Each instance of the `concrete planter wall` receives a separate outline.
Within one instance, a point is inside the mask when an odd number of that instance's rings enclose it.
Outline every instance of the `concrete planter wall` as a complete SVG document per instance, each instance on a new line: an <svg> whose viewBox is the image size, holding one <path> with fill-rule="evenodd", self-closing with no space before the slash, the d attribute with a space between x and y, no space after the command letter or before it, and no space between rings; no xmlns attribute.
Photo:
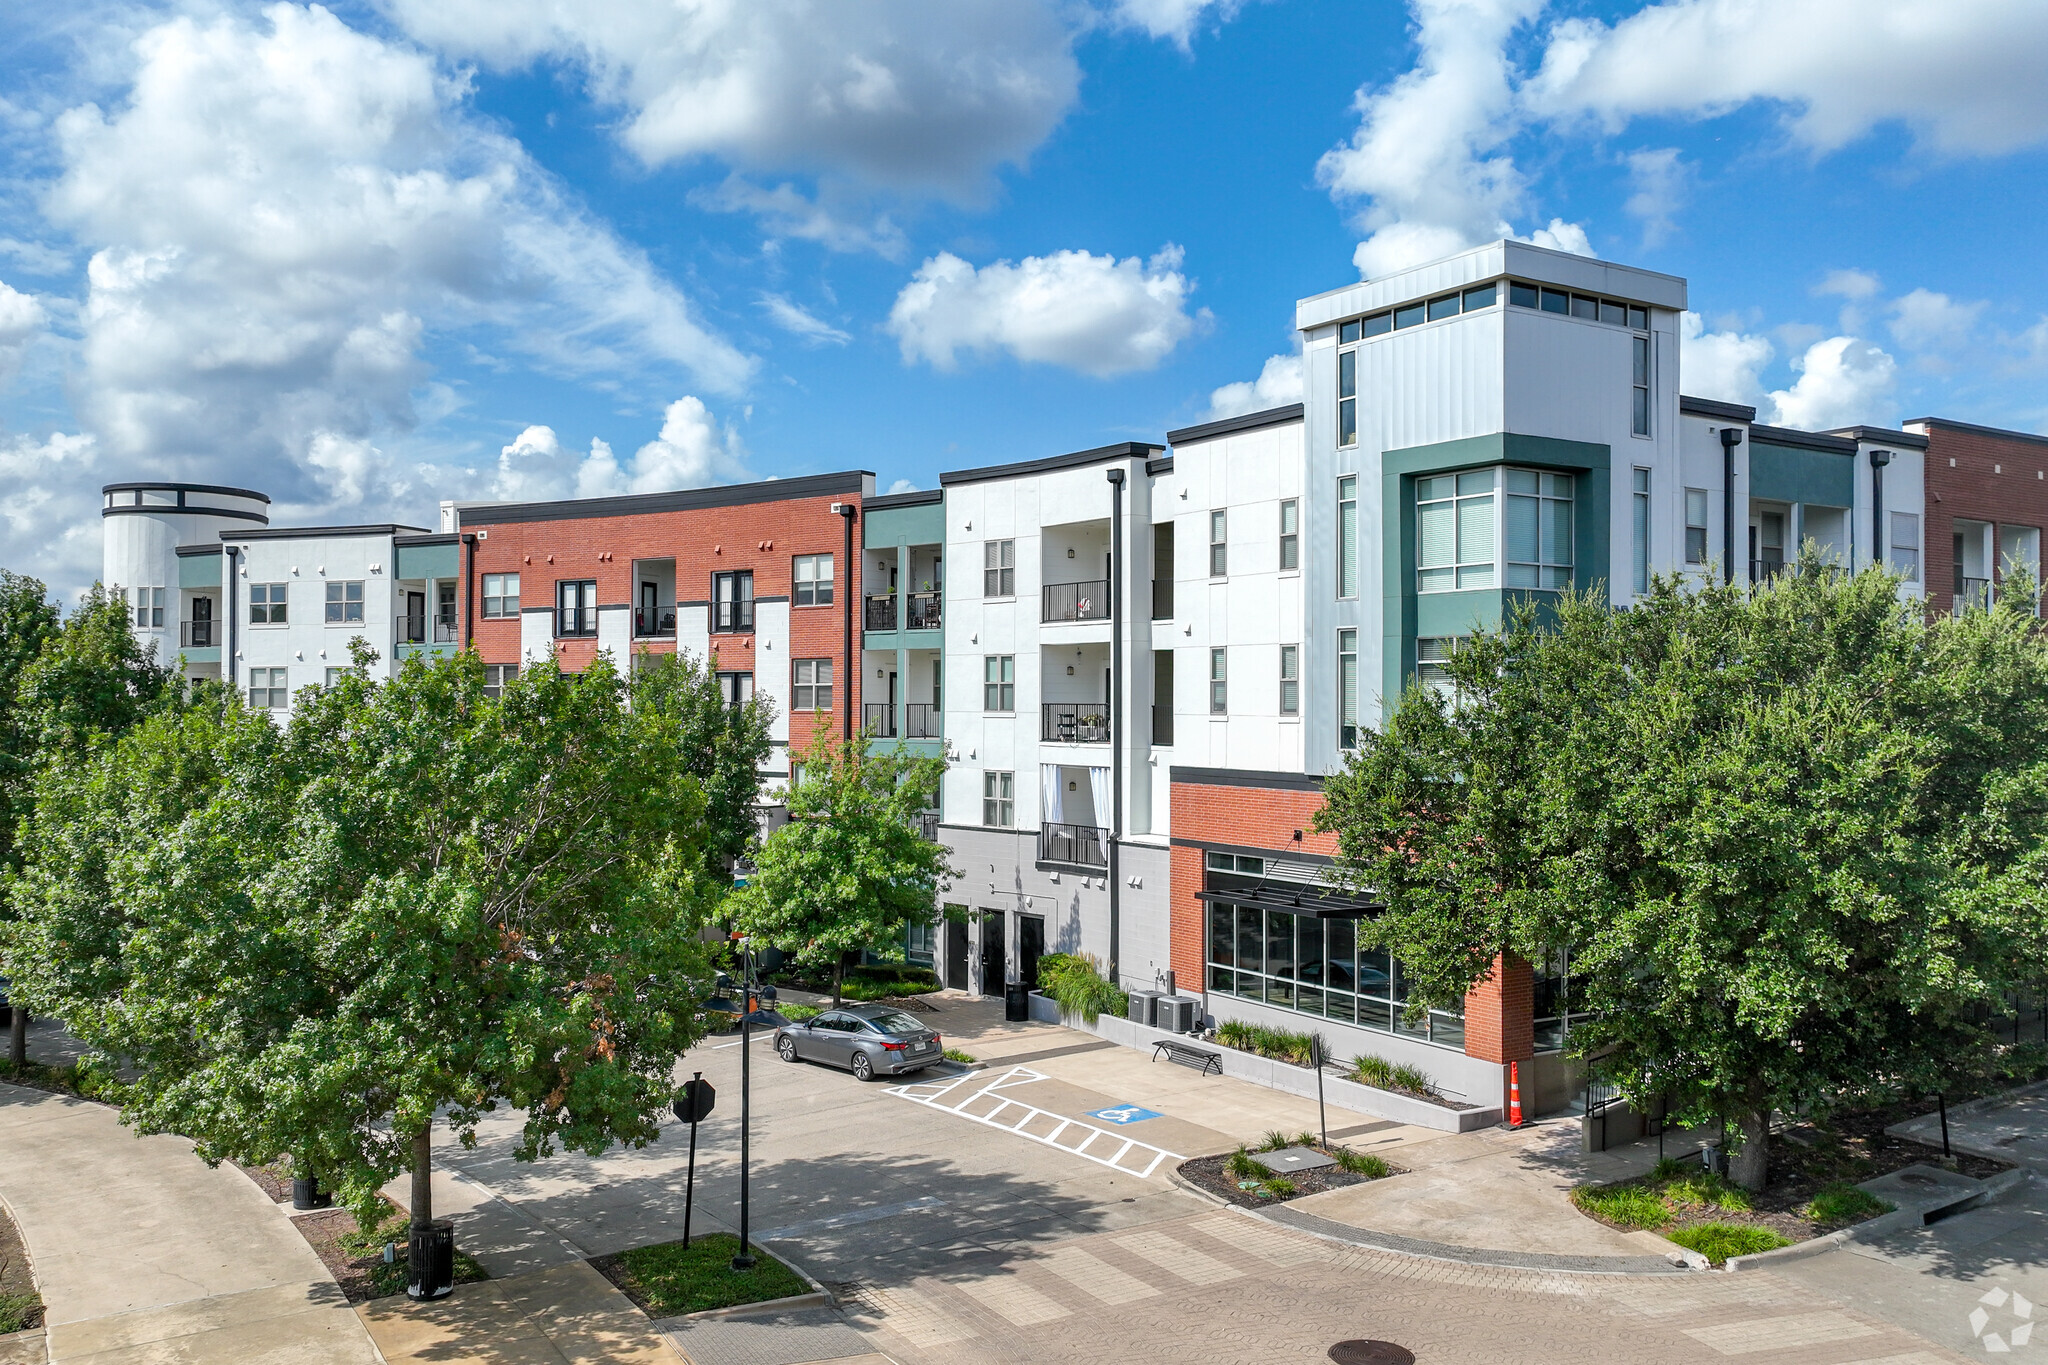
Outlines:
<svg viewBox="0 0 2048 1365"><path fill-rule="evenodd" d="M1089 1032L1119 1045L1150 1052L1156 1042L1165 1039L1187 1040L1219 1053L1224 1075L1311 1099L1318 1093L1315 1070L1272 1060L1105 1015L1091 1025L1078 1016L1062 1019L1056 1003L1035 991L1029 998L1032 1019ZM1502 1115L1497 1107L1457 1110L1324 1074L1322 1095L1329 1106L1452 1133L1499 1124Z"/></svg>

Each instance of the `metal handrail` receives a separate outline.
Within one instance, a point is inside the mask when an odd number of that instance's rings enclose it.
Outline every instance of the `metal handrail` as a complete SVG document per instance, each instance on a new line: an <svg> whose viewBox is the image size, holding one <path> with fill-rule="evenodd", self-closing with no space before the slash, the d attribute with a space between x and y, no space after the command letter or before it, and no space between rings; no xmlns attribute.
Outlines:
<svg viewBox="0 0 2048 1365"><path fill-rule="evenodd" d="M395 619L395 643L405 645L419 645L431 642L437 644L454 643L456 639L455 622L450 618L404 615Z"/></svg>
<svg viewBox="0 0 2048 1365"><path fill-rule="evenodd" d="M887 703L864 703L863 708L863 729L877 738L894 738L897 734L895 722L894 707Z"/></svg>
<svg viewBox="0 0 2048 1365"><path fill-rule="evenodd" d="M1045 585L1042 590L1042 622L1078 621L1107 619L1109 614L1110 583L1104 579Z"/></svg>
<svg viewBox="0 0 2048 1365"><path fill-rule="evenodd" d="M1991 581L1987 578L1978 578L1959 576L1957 580L1957 589L1953 596L1954 608L1957 613L1974 609L1982 610L1988 609L1991 599Z"/></svg>
<svg viewBox="0 0 2048 1365"><path fill-rule="evenodd" d="M929 703L905 703L904 734L905 738L938 738L942 736L942 714L939 706Z"/></svg>
<svg viewBox="0 0 2048 1365"><path fill-rule="evenodd" d="M938 629L942 623L942 611L941 594L936 591L908 593L908 629L915 630Z"/></svg>
<svg viewBox="0 0 2048 1365"><path fill-rule="evenodd" d="M677 627L676 608L669 606L656 608L651 612L645 609L636 609L634 632L636 637L674 637Z"/></svg>
<svg viewBox="0 0 2048 1365"><path fill-rule="evenodd" d="M199 648L214 647L221 643L217 629L218 621L208 620L186 620L180 622L180 642L183 647Z"/></svg>
<svg viewBox="0 0 2048 1365"><path fill-rule="evenodd" d="M1109 707L1106 702L1051 702L1042 704L1041 738L1045 741L1073 743L1109 743L1111 738Z"/></svg>
<svg viewBox="0 0 2048 1365"><path fill-rule="evenodd" d="M748 598L714 603L713 633L751 632L754 628L754 599Z"/></svg>
<svg viewBox="0 0 2048 1365"><path fill-rule="evenodd" d="M1090 867L1107 867L1104 843L1105 831L1096 826L1046 821L1040 826L1039 858L1043 861Z"/></svg>
<svg viewBox="0 0 2048 1365"><path fill-rule="evenodd" d="M1783 557L1766 557L1750 560L1750 581L1754 583L1766 581L1785 572L1787 565Z"/></svg>
<svg viewBox="0 0 2048 1365"><path fill-rule="evenodd" d="M896 599L893 594L881 595L870 595L865 598L864 629L872 631L894 631L897 627L897 612Z"/></svg>

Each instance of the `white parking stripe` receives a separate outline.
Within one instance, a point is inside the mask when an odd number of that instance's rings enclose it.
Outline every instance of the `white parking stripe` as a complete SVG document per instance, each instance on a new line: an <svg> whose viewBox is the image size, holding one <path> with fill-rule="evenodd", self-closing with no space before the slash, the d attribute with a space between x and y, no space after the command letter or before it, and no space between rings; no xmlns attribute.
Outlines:
<svg viewBox="0 0 2048 1365"><path fill-rule="evenodd" d="M919 1103L1065 1151L1087 1160L1141 1178L1150 1177L1165 1160L1182 1161L1178 1154L1031 1105L1001 1093L1007 1087L1046 1079L1043 1075L1025 1067L1016 1067L955 1103L953 1095L967 1077L941 1084L926 1082L890 1087L887 1093ZM1110 1157L1092 1154L1088 1149L1099 1136L1123 1143ZM1056 1124L1047 1137L1029 1131L1029 1125L1042 1116ZM1071 1129L1079 1129L1086 1135L1075 1147L1057 1140ZM1013 1123L1001 1118L1012 1106L1024 1111L1022 1119ZM996 1102L987 1112L973 1112L984 1099Z"/></svg>

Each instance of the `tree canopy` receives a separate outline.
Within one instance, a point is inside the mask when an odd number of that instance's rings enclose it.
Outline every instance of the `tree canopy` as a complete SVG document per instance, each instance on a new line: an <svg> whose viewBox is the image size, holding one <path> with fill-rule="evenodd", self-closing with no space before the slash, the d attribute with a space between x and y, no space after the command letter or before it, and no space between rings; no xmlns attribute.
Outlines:
<svg viewBox="0 0 2048 1365"><path fill-rule="evenodd" d="M33 801L33 776L38 748L38 723L20 703L22 678L59 630L59 612L41 581L0 569L0 867L13 867L15 834Z"/></svg>
<svg viewBox="0 0 2048 1365"><path fill-rule="evenodd" d="M796 756L799 777L792 780L787 801L790 821L764 839L748 884L728 902L735 924L809 965L832 969L837 1003L847 955L891 941L914 919L930 919L941 882L950 875L944 847L922 836L917 818L931 801L947 765L945 758L917 755L902 747L867 753L864 741L843 742L821 728L810 746Z"/></svg>
<svg viewBox="0 0 2048 1365"><path fill-rule="evenodd" d="M394 680L372 683L360 645L356 665L329 688L307 688L282 729L218 688L185 710L153 716L103 751L44 773L7 945L30 1004L62 1017L89 1046L134 1068L123 1117L142 1131L187 1134L209 1160L296 1158L371 1219L378 1188L403 1169L414 1172L414 1220L429 1217L430 1131L438 1112L469 1143L484 1115L503 1106L525 1114L516 1155L532 1160L559 1146L586 1152L655 1139L676 1058L700 1032L691 1003L704 993L702 795L686 768L678 718L658 707L627 707L627 685L603 658L575 676L544 662L489 698L477 658L407 662Z"/></svg>
<svg viewBox="0 0 2048 1365"><path fill-rule="evenodd" d="M706 803L702 823L703 872L713 885L728 885L734 864L746 857L759 835L760 768L772 751L773 702L759 694L735 706L728 701L716 672L716 657L707 663L681 652L663 655L643 654L631 674L632 707L672 719L686 770L696 777Z"/></svg>
<svg viewBox="0 0 2048 1365"><path fill-rule="evenodd" d="M1889 1084L1932 1086L1991 1057L1989 1022L2007 992L2036 981L2048 914L2048 655L2029 582L2013 580L1996 609L1928 622L1885 571L1840 575L1810 558L1766 586L1699 590L1663 580L1627 611L1610 610L1597 596L1568 595L1549 611L1525 604L1501 630L1476 632L1450 659L1448 690L1409 685L1380 734L1369 734L1328 788L1319 826L1339 835L1341 874L1387 903L1360 935L1401 959L1413 1007L1455 1006L1503 953L1538 962L1568 951L1570 1010L1589 1012L1571 1042L1634 1101L1666 1097L1679 1117L1732 1119L1743 1137L1735 1178L1762 1187L1769 1115Z"/></svg>

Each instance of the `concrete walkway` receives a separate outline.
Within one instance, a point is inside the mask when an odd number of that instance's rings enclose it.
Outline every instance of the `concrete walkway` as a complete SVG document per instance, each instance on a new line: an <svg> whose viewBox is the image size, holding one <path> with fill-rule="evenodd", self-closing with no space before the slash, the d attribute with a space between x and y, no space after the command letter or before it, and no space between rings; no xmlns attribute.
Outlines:
<svg viewBox="0 0 2048 1365"><path fill-rule="evenodd" d="M99 1365L210 1361L261 1362L265 1365L372 1365L380 1359L370 1337L319 1259L277 1206L238 1170L207 1168L184 1139L165 1136L138 1139L105 1105L0 1083L0 1191L26 1244L46 1310L45 1341L50 1361Z"/></svg>

